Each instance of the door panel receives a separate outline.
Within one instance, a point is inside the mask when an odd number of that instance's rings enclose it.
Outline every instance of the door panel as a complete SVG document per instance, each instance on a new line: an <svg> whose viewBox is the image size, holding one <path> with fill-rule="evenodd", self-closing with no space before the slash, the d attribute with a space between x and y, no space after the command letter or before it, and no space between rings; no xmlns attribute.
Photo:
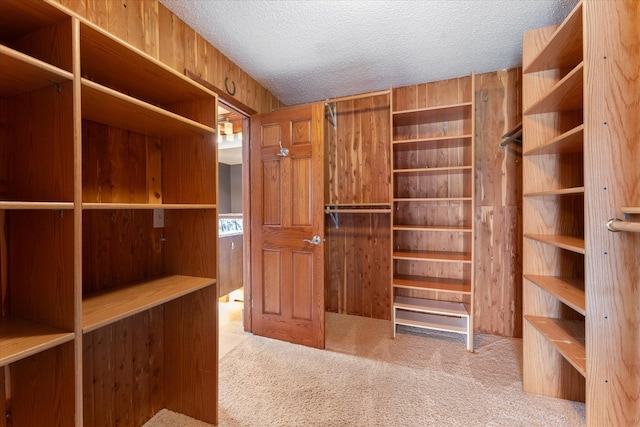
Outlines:
<svg viewBox="0 0 640 427"><path fill-rule="evenodd" d="M261 284L263 292L263 313L281 315L282 297L282 291L281 287L282 281L281 276L282 268L281 251L263 250L263 279Z"/></svg>
<svg viewBox="0 0 640 427"><path fill-rule="evenodd" d="M251 205L252 255L254 262L252 270L252 330L255 334L320 348L324 348L324 204L323 128L324 110L322 104L300 106L252 117ZM318 236L316 242L312 242L314 236Z"/></svg>

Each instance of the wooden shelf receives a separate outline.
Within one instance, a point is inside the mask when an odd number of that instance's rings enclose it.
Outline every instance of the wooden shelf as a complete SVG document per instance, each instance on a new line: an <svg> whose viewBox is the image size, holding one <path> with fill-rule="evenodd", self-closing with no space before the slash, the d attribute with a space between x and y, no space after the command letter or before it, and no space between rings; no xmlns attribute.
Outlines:
<svg viewBox="0 0 640 427"><path fill-rule="evenodd" d="M171 275L111 289L101 292L85 296L82 303L82 316L83 334L92 331L148 309L160 305L216 283L215 279L175 275Z"/></svg>
<svg viewBox="0 0 640 427"><path fill-rule="evenodd" d="M579 313L584 316L586 315L586 305L584 279L569 277L543 276L541 275L529 275L525 274L524 278L528 280L532 283L548 292Z"/></svg>
<svg viewBox="0 0 640 427"><path fill-rule="evenodd" d="M584 136L584 125L582 124L564 133L542 145L534 148L525 152L524 156L544 155L553 154L562 154L583 152L584 148L583 140Z"/></svg>
<svg viewBox="0 0 640 427"><path fill-rule="evenodd" d="M573 195L577 195L584 194L585 189L582 185L581 187L576 187L545 191L525 193L523 197L537 197L552 196Z"/></svg>
<svg viewBox="0 0 640 427"><path fill-rule="evenodd" d="M395 324L448 332L453 332L463 334L467 334L467 317L461 317L445 316L413 311L403 310L397 310L395 317Z"/></svg>
<svg viewBox="0 0 640 427"><path fill-rule="evenodd" d="M524 112L524 115L531 115L552 112L559 112L575 110L579 110L583 108L583 85L584 81L583 74L583 63L581 62L546 94L539 99Z"/></svg>
<svg viewBox="0 0 640 427"><path fill-rule="evenodd" d="M470 119L473 106L471 102L420 109L407 110L392 112L393 126L407 126L424 124L436 122L441 122L466 119Z"/></svg>
<svg viewBox="0 0 640 427"><path fill-rule="evenodd" d="M0 45L0 97L7 98L52 86L73 80L73 75L66 71L7 47Z"/></svg>
<svg viewBox="0 0 640 427"><path fill-rule="evenodd" d="M418 198L394 198L393 201L396 202L455 202L460 201L465 202L472 201L472 197L461 197L439 198L429 198L422 197Z"/></svg>
<svg viewBox="0 0 640 427"><path fill-rule="evenodd" d="M557 29L548 42L535 57L531 60L530 64L524 66L523 73L529 73L553 69L573 67L582 60L583 55L582 48L583 43L582 16L582 3L580 3L571 13Z"/></svg>
<svg viewBox="0 0 640 427"><path fill-rule="evenodd" d="M411 149L410 145L421 146L437 146L441 144L445 144L450 147L455 147L463 145L470 145L471 143L472 135L468 134L461 135L453 135L423 138L400 140L393 140L392 145L397 149Z"/></svg>
<svg viewBox="0 0 640 427"><path fill-rule="evenodd" d="M398 288L426 290L446 292L468 295L471 295L471 284L469 280L430 277L410 275L396 275L393 279L393 286Z"/></svg>
<svg viewBox="0 0 640 427"><path fill-rule="evenodd" d="M0 201L0 210L70 210L74 208L74 202L34 202L12 201Z"/></svg>
<svg viewBox="0 0 640 427"><path fill-rule="evenodd" d="M393 225L393 231L423 231L462 232L468 233L473 231L471 227L467 226L452 226L446 225L438 226L416 225Z"/></svg>
<svg viewBox="0 0 640 427"><path fill-rule="evenodd" d="M431 168L427 167L423 168L399 169L395 169L392 171L396 174L417 174L432 173L436 174L441 173L459 173L470 172L473 168L473 166L469 165L467 166L461 166L439 167L435 167Z"/></svg>
<svg viewBox="0 0 640 427"><path fill-rule="evenodd" d="M95 25L87 22L82 22L80 26L81 71L83 77L109 87L116 87L122 92L154 104L167 106L183 101L190 101L200 99L213 99L216 94L174 70L142 51L124 43Z"/></svg>
<svg viewBox="0 0 640 427"><path fill-rule="evenodd" d="M622 206L621 211L624 214L628 214L635 215L640 214L640 207L623 207Z"/></svg>
<svg viewBox="0 0 640 427"><path fill-rule="evenodd" d="M57 8L44 1L39 1L35 2L20 0L2 0L0 3L0 41L13 40L42 28L52 25L65 19L68 19L69 15Z"/></svg>
<svg viewBox="0 0 640 427"><path fill-rule="evenodd" d="M396 296L394 300L394 307L405 310L450 316L461 317L468 317L469 314L464 304L459 302L452 302L448 301L427 299L406 297L402 296Z"/></svg>
<svg viewBox="0 0 640 427"><path fill-rule="evenodd" d="M367 203L365 204L329 204L325 205L325 213L391 213L391 208L389 203Z"/></svg>
<svg viewBox="0 0 640 427"><path fill-rule="evenodd" d="M415 260L420 261L456 262L469 263L471 262L471 255L468 253L434 251L433 251L393 251L393 259Z"/></svg>
<svg viewBox="0 0 640 427"><path fill-rule="evenodd" d="M147 103L102 86L86 79L82 79L82 118L105 124L145 135L161 138L179 136L200 136L214 134L215 129Z"/></svg>
<svg viewBox="0 0 640 427"><path fill-rule="evenodd" d="M82 210L116 210L137 209L137 210L150 209L184 210L203 209L216 209L218 205L212 204L155 204L133 203L82 203Z"/></svg>
<svg viewBox="0 0 640 427"><path fill-rule="evenodd" d="M585 254L585 243L584 239L571 236L559 235L535 234L525 234L524 237L528 239L534 240L568 250L582 254Z"/></svg>
<svg viewBox="0 0 640 427"><path fill-rule="evenodd" d="M535 316L525 316L525 319L541 333L583 377L586 377L586 359L585 336L585 322L583 321L541 317Z"/></svg>
<svg viewBox="0 0 640 427"><path fill-rule="evenodd" d="M51 327L43 324L30 321L13 316L0 317L0 366L7 365L74 339L74 333Z"/></svg>
<svg viewBox="0 0 640 427"><path fill-rule="evenodd" d="M455 84L441 85L439 81L392 91L392 105L402 109L391 113L392 204L391 233L392 261L391 295L393 302L393 336L397 332L396 324L467 334L467 351L473 352L473 306L474 258L472 244L474 237L473 213L475 76L473 72L469 77L455 78ZM428 99L414 99L416 93L429 93ZM451 104L445 105L432 105L437 102ZM456 298L457 304L446 300Z"/></svg>

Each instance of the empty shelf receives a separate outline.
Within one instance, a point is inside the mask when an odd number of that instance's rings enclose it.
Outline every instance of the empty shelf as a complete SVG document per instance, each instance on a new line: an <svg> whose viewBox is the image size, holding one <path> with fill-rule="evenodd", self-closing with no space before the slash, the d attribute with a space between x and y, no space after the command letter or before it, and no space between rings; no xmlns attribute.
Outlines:
<svg viewBox="0 0 640 427"><path fill-rule="evenodd" d="M83 334L107 325L188 294L216 283L215 279L177 275L173 275L125 285L89 295L83 298L82 309Z"/></svg>
<svg viewBox="0 0 640 427"><path fill-rule="evenodd" d="M541 317L535 316L525 316L525 319L541 333L547 340L553 344L556 348L571 365L578 370L582 376L586 376L586 359L585 336L585 322L583 321Z"/></svg>
<svg viewBox="0 0 640 427"><path fill-rule="evenodd" d="M41 323L37 323L13 316L0 317L0 366L6 365L38 353L74 339L74 333L49 326Z"/></svg>

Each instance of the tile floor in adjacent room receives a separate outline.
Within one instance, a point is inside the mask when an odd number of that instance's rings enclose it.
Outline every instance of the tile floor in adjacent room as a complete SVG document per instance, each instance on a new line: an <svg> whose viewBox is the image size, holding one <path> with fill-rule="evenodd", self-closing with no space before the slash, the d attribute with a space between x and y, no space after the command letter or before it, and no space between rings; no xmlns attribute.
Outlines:
<svg viewBox="0 0 640 427"><path fill-rule="evenodd" d="M229 302L218 302L219 316L219 360L238 344L252 334L244 332L243 322L242 318L244 303L234 298L235 294L231 293Z"/></svg>

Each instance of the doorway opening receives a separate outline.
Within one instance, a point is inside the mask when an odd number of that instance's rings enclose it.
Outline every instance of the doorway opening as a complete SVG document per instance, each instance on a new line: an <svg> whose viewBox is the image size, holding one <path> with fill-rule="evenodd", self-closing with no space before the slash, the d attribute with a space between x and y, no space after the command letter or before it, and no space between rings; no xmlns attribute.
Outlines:
<svg viewBox="0 0 640 427"><path fill-rule="evenodd" d="M248 336L245 330L250 331L250 322L245 320L247 316L244 288L249 285L250 271L249 252L250 239L249 214L249 162L248 153L250 121L249 116L238 110L229 103L219 98L218 111L218 130L217 134L218 154L218 202L219 224L218 269L219 359Z"/></svg>

